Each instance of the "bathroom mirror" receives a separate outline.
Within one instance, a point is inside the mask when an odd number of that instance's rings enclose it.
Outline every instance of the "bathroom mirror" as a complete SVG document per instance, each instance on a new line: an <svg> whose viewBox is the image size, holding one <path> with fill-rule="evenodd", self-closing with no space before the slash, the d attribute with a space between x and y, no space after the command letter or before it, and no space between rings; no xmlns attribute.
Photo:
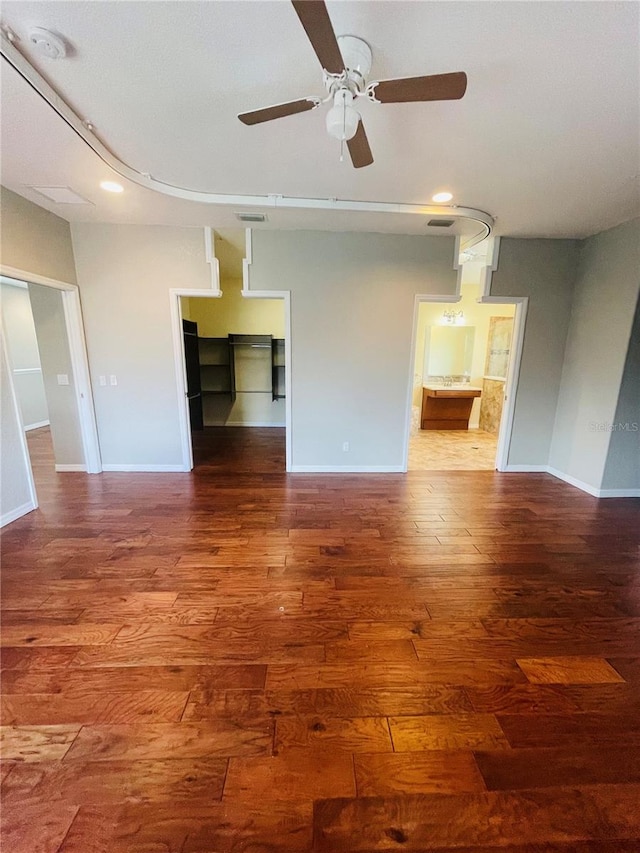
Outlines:
<svg viewBox="0 0 640 853"><path fill-rule="evenodd" d="M425 348L424 377L431 376L462 376L466 374L471 374L475 331L475 327L467 326L431 326L426 329Z"/></svg>

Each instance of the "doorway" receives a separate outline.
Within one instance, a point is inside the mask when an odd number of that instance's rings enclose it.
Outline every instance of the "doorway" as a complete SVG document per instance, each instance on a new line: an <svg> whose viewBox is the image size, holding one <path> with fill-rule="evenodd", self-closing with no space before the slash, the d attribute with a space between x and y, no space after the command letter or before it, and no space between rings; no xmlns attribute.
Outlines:
<svg viewBox="0 0 640 853"><path fill-rule="evenodd" d="M214 236L215 258L219 268L220 290L214 293L174 291L175 306L174 319L179 328L179 346L177 375L185 403L181 410L187 469L207 467L222 471L257 471L264 473L287 470L289 456L288 424L290 414L289 381L289 294L250 292L244 288L245 231L215 231Z"/></svg>
<svg viewBox="0 0 640 853"><path fill-rule="evenodd" d="M8 364L8 375L20 436L19 446L12 449L22 455L33 498L32 505L21 508L27 511L37 506L36 487L44 486L62 472L79 471L94 473L101 470L77 287L33 276L35 282L26 273L23 277L0 275L0 290L2 302L2 328Z"/></svg>
<svg viewBox="0 0 640 853"><path fill-rule="evenodd" d="M243 301L239 282L230 282L220 299L182 297L181 302L187 400L194 467L208 466L226 470L231 463L236 471L249 470L265 473L285 469L286 396L284 310L281 300Z"/></svg>
<svg viewBox="0 0 640 853"><path fill-rule="evenodd" d="M486 257L463 263L459 299L450 302L441 297L420 297L416 308L411 416L408 442L407 471L447 470L505 470L507 462L526 305L519 300L501 300L483 296Z"/></svg>

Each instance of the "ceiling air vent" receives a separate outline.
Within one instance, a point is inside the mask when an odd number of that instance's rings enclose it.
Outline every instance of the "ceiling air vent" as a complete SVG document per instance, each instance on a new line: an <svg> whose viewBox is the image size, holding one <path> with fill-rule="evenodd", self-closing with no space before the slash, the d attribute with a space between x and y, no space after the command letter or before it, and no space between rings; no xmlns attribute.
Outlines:
<svg viewBox="0 0 640 853"><path fill-rule="evenodd" d="M239 212L235 214L238 220L245 222L249 222L254 223L267 221L267 217L266 214L254 212Z"/></svg>
<svg viewBox="0 0 640 853"><path fill-rule="evenodd" d="M427 227L439 227L446 228L450 227L454 224L454 220L446 219L433 219L427 222Z"/></svg>
<svg viewBox="0 0 640 853"><path fill-rule="evenodd" d="M91 204L91 202L66 186L34 186L32 185L28 188L56 203L63 204Z"/></svg>

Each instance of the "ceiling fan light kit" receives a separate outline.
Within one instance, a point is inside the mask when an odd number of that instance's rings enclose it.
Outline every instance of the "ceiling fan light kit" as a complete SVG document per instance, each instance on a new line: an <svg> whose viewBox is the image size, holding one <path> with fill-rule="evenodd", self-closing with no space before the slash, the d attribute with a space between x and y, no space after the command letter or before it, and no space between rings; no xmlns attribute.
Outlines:
<svg viewBox="0 0 640 853"><path fill-rule="evenodd" d="M401 103L459 99L464 96L467 84L466 73L459 72L367 82L372 67L372 50L364 40L352 35L336 37L324 0L292 0L293 6L325 73L323 78L327 96L323 99L313 96L241 114L237 117L246 125L256 124L314 109L331 100L333 104L326 115L326 128L329 135L347 144L354 168L359 168L372 164L373 158L360 113L353 105L356 98L363 97L374 103Z"/></svg>
<svg viewBox="0 0 640 853"><path fill-rule="evenodd" d="M345 88L341 88L335 93L334 100L334 106L327 112L326 119L326 123L327 133L338 140L345 141L352 139L356 134L361 117L359 113L353 106L353 96L349 90Z"/></svg>

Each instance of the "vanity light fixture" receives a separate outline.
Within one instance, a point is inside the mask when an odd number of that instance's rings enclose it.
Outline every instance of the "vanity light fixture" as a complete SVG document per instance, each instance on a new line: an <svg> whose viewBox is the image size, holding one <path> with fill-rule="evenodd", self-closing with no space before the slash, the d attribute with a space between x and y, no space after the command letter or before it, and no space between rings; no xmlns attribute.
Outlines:
<svg viewBox="0 0 640 853"><path fill-rule="evenodd" d="M124 190L123 186L116 182L112 181L102 181L99 186L104 190L113 193L122 193Z"/></svg>
<svg viewBox="0 0 640 853"><path fill-rule="evenodd" d="M449 192L444 191L436 193L432 197L432 201L438 203L445 203L451 201L453 198L453 194Z"/></svg>
<svg viewBox="0 0 640 853"><path fill-rule="evenodd" d="M456 325L462 325L464 321L464 314L462 310L458 311L448 310L443 311L443 319L445 324Z"/></svg>

